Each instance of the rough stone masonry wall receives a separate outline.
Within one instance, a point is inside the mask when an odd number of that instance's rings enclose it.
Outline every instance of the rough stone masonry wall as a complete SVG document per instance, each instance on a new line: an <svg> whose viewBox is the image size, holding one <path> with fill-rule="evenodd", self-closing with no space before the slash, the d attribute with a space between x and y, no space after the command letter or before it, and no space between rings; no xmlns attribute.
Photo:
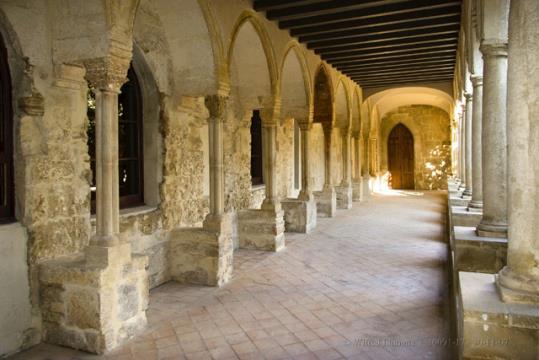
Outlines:
<svg viewBox="0 0 539 360"><path fill-rule="evenodd" d="M388 170L387 143L390 131L398 124L402 123L411 131L414 137L415 179L415 188L427 190L447 189L447 175L450 170L451 162L451 134L449 116L445 111L437 107L425 105L410 105L400 107L386 114L382 119L380 128L381 140L379 144L381 170L384 174Z"/></svg>

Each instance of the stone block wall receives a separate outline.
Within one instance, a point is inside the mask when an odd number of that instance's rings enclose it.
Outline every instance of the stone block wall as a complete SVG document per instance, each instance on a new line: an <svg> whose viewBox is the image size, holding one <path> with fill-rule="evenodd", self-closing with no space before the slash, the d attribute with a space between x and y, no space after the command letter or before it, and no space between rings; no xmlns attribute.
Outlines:
<svg viewBox="0 0 539 360"><path fill-rule="evenodd" d="M387 146L388 137L393 127L400 123L404 124L412 133L414 137L415 183L415 189L434 190L447 189L447 175L451 170L451 134L449 116L445 111L437 107L426 105L411 105L400 107L384 115L381 121L380 130L380 140L378 144L378 148L381 173L386 173L388 169Z"/></svg>

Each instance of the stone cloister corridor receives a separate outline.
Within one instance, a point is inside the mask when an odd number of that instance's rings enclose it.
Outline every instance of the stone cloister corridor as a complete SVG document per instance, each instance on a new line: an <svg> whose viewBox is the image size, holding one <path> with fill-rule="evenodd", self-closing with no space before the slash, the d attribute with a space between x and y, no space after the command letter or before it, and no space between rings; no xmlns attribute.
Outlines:
<svg viewBox="0 0 539 360"><path fill-rule="evenodd" d="M0 359L232 359L239 358L326 359L539 360L539 16L538 0L0 0Z"/></svg>
<svg viewBox="0 0 539 360"><path fill-rule="evenodd" d="M168 283L151 291L148 313L149 326L145 332L111 354L102 357L44 344L10 358L14 360L131 359L339 359L384 360L454 359L451 349L446 343L449 339L447 263L447 244L445 240L445 223L446 199L444 192L392 191L375 195L360 207L338 211L336 218L321 220L316 230L309 234L287 234L288 248L278 253L241 250L235 256L235 274L230 283L220 289Z"/></svg>

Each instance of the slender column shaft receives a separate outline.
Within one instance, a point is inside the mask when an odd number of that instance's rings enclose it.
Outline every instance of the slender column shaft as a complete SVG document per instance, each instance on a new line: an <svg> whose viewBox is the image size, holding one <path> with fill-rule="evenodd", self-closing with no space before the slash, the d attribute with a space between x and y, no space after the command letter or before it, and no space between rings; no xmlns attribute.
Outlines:
<svg viewBox="0 0 539 360"><path fill-rule="evenodd" d="M354 181L359 182L361 178L361 159L360 138L360 134L358 131L353 133L353 141L354 153L353 151L355 167L354 168L354 173L353 175Z"/></svg>
<svg viewBox="0 0 539 360"><path fill-rule="evenodd" d="M210 115L208 119L209 151L210 173L210 214L215 217L221 216L224 211L224 177L223 158L224 154L223 147L223 118L225 113L226 103L226 98L218 96L208 96L205 101L206 105L210 111Z"/></svg>
<svg viewBox="0 0 539 360"><path fill-rule="evenodd" d="M465 143L465 160L464 164L465 170L465 189L462 196L468 196L472 195L472 132L472 94L465 93L466 100L464 118L463 116L464 121L465 135L464 139Z"/></svg>
<svg viewBox="0 0 539 360"><path fill-rule="evenodd" d="M112 90L105 90L98 88L96 91L96 110L95 114L96 132L96 236L92 241L94 245L105 246L112 246L118 243L119 223L118 219L119 211L118 153L118 113L117 106L118 91Z"/></svg>
<svg viewBox="0 0 539 360"><path fill-rule="evenodd" d="M499 273L498 284L503 301L514 302L539 303L539 267L538 263L539 245L538 241L539 197L539 160L538 153L539 123L536 117L539 110L538 98L539 90L539 70L536 65L539 60L539 47L535 44L531 44L531 39L539 38L539 3L535 0L511 1L509 23L509 46L507 134L508 142L508 201L509 221L507 266Z"/></svg>
<svg viewBox="0 0 539 360"><path fill-rule="evenodd" d="M351 169L350 171L351 166L350 159L351 161L350 150L350 133L348 129L341 129L342 144L342 148L343 170L343 175L342 179L341 186L349 186L351 183Z"/></svg>
<svg viewBox="0 0 539 360"><path fill-rule="evenodd" d="M481 209L483 205L482 176L482 161L481 156L482 150L481 146L482 142L481 131L482 133L482 108L483 86L483 78L479 75L472 75L471 79L473 87L472 131L472 194L472 198L468 206L470 208Z"/></svg>
<svg viewBox="0 0 539 360"><path fill-rule="evenodd" d="M312 128L312 124L307 122L300 122L299 126L301 134L301 156L302 170L301 179L302 187L298 198L301 200L310 200L312 197L312 193L310 187L310 164L309 160L310 142L310 129Z"/></svg>
<svg viewBox="0 0 539 360"><path fill-rule="evenodd" d="M459 116L459 177L461 181L461 186L465 185L465 123L464 125L465 119L465 115L462 111Z"/></svg>
<svg viewBox="0 0 539 360"><path fill-rule="evenodd" d="M332 139L332 129L331 125L325 126L324 124L323 129L324 133L325 167L325 175L324 190L332 188L332 175L331 171L332 165L331 153Z"/></svg>
<svg viewBox="0 0 539 360"><path fill-rule="evenodd" d="M482 136L482 160L484 201L483 206L483 217L477 228L478 235L484 236L507 237L507 231L507 148L506 130L507 70L507 43L483 43L480 48L483 54L484 64L483 74L484 78L483 111Z"/></svg>
<svg viewBox="0 0 539 360"><path fill-rule="evenodd" d="M262 125L263 140L264 172L264 180L266 193L266 197L262 206L274 206L277 201L275 182L276 148L276 124L273 122L267 122Z"/></svg>

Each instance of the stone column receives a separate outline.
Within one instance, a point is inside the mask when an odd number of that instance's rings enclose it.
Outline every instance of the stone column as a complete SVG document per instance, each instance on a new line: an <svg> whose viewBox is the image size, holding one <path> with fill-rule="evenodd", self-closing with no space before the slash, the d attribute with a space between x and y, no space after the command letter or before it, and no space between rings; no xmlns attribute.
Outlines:
<svg viewBox="0 0 539 360"><path fill-rule="evenodd" d="M315 193L317 205L317 212L319 216L331 217L335 216L337 205L337 194L333 185L331 177L332 171L331 146L332 146L332 130L333 130L331 122L323 123L324 139L325 165L325 180L323 190Z"/></svg>
<svg viewBox="0 0 539 360"><path fill-rule="evenodd" d="M312 191L310 185L310 131L313 124L307 119L298 122L301 133L301 165L302 169L301 178L302 187L297 199L285 199L280 203L284 212L285 226L286 231L293 232L308 233L316 226L317 218L317 205Z"/></svg>
<svg viewBox="0 0 539 360"><path fill-rule="evenodd" d="M333 191L332 176L332 170L331 172L332 164L331 150L332 144L332 136L333 128L331 124L327 124L323 123L324 141L325 166L325 172L324 191Z"/></svg>
<svg viewBox="0 0 539 360"><path fill-rule="evenodd" d="M483 207L483 217L477 228L477 236L503 237L507 236L507 151L506 127L507 73L507 42L483 42L480 47L483 56L484 64L483 74L484 80L482 136L482 150L483 190L484 194Z"/></svg>
<svg viewBox="0 0 539 360"><path fill-rule="evenodd" d="M337 207L341 209L350 209L352 206L353 198L351 182L351 170L350 141L350 132L348 128L343 128L345 129L340 129L341 133L342 143L341 151L342 149L342 172L343 174L341 182L336 188L337 203Z"/></svg>
<svg viewBox="0 0 539 360"><path fill-rule="evenodd" d="M472 187L473 191L471 200L468 205L468 210L477 209L482 209L483 205L482 176L482 161L481 157L482 131L482 117L483 77L480 75L472 75L471 80L473 87L472 131Z"/></svg>
<svg viewBox="0 0 539 360"><path fill-rule="evenodd" d="M276 131L279 113L280 104L276 103L275 107L271 109L261 111L262 125L263 165L264 177L266 196L262 204L261 209L253 209L241 210L238 214L238 235L240 248L273 251L278 251L285 247L285 235L284 237L285 226L284 213L281 202L276 193Z"/></svg>
<svg viewBox="0 0 539 360"><path fill-rule="evenodd" d="M509 23L509 53L507 113L508 165L508 203L509 221L507 266L500 271L497 283L503 301L539 304L539 265L538 261L539 247L537 226L539 217L539 158L538 153L539 123L536 118L539 111L539 92L539 46L531 40L539 38L539 3L535 0L511 1ZM487 198L485 192L485 206Z"/></svg>
<svg viewBox="0 0 539 360"><path fill-rule="evenodd" d="M276 191L276 173L275 169L276 165L276 134L277 120L274 115L274 111L273 109L269 111L261 111L262 121L263 166L265 189L265 199L262 205L262 209L271 209L280 210L280 203Z"/></svg>
<svg viewBox="0 0 539 360"><path fill-rule="evenodd" d="M369 166L370 162L369 155L370 151L369 146L369 138L367 130L363 137L363 142L362 140L363 148L363 153L362 151L363 159L361 169L361 173L362 189L363 199L366 200L369 198L370 192L369 184L370 178L370 173Z"/></svg>
<svg viewBox="0 0 539 360"><path fill-rule="evenodd" d="M468 93L464 94L466 100L465 109L463 118L464 122L464 147L465 154L464 152L465 163L464 161L465 175L465 189L463 192L462 197L468 196L472 195L472 132L472 94Z"/></svg>
<svg viewBox="0 0 539 360"><path fill-rule="evenodd" d="M223 147L223 127L224 117L226 113L226 98L218 95L206 96L205 104L209 111L208 125L209 147L209 172L210 192L209 196L210 200L210 211L204 221L204 227L208 229L213 228L221 221L224 210L224 177L223 158L224 154Z"/></svg>
<svg viewBox="0 0 539 360"><path fill-rule="evenodd" d="M86 250L86 261L90 264L108 265L119 262L128 262L132 259L130 245L125 241L120 241L119 220L119 187L118 154L118 96L121 87L127 80L127 71L129 67L129 58L126 52L125 57L116 56L109 59L99 59L86 63L87 79L94 88L95 95L96 157L96 233ZM123 253L120 260L118 253Z"/></svg>
<svg viewBox="0 0 539 360"><path fill-rule="evenodd" d="M310 131L312 127L312 123L306 121L302 121L304 122L299 122L299 126L301 134L301 167L302 171L301 176L301 189L298 198L300 200L309 201L313 199L313 195L310 186L310 164L309 160L310 152Z"/></svg>
<svg viewBox="0 0 539 360"><path fill-rule="evenodd" d="M459 174L460 184L459 189L464 190L465 186L465 141L465 117L464 110L465 112L464 106L459 114Z"/></svg>
<svg viewBox="0 0 539 360"><path fill-rule="evenodd" d="M355 166L354 167L354 171L352 183L353 185L353 201L362 201L361 172L361 157L360 142L361 144L360 137L360 131L355 131L352 133L354 153L353 154L353 158Z"/></svg>
<svg viewBox="0 0 539 360"><path fill-rule="evenodd" d="M351 159L350 152L351 154L350 147L350 131L347 129L341 129L342 145L343 172L343 178L342 176L341 186L350 186L351 182Z"/></svg>

